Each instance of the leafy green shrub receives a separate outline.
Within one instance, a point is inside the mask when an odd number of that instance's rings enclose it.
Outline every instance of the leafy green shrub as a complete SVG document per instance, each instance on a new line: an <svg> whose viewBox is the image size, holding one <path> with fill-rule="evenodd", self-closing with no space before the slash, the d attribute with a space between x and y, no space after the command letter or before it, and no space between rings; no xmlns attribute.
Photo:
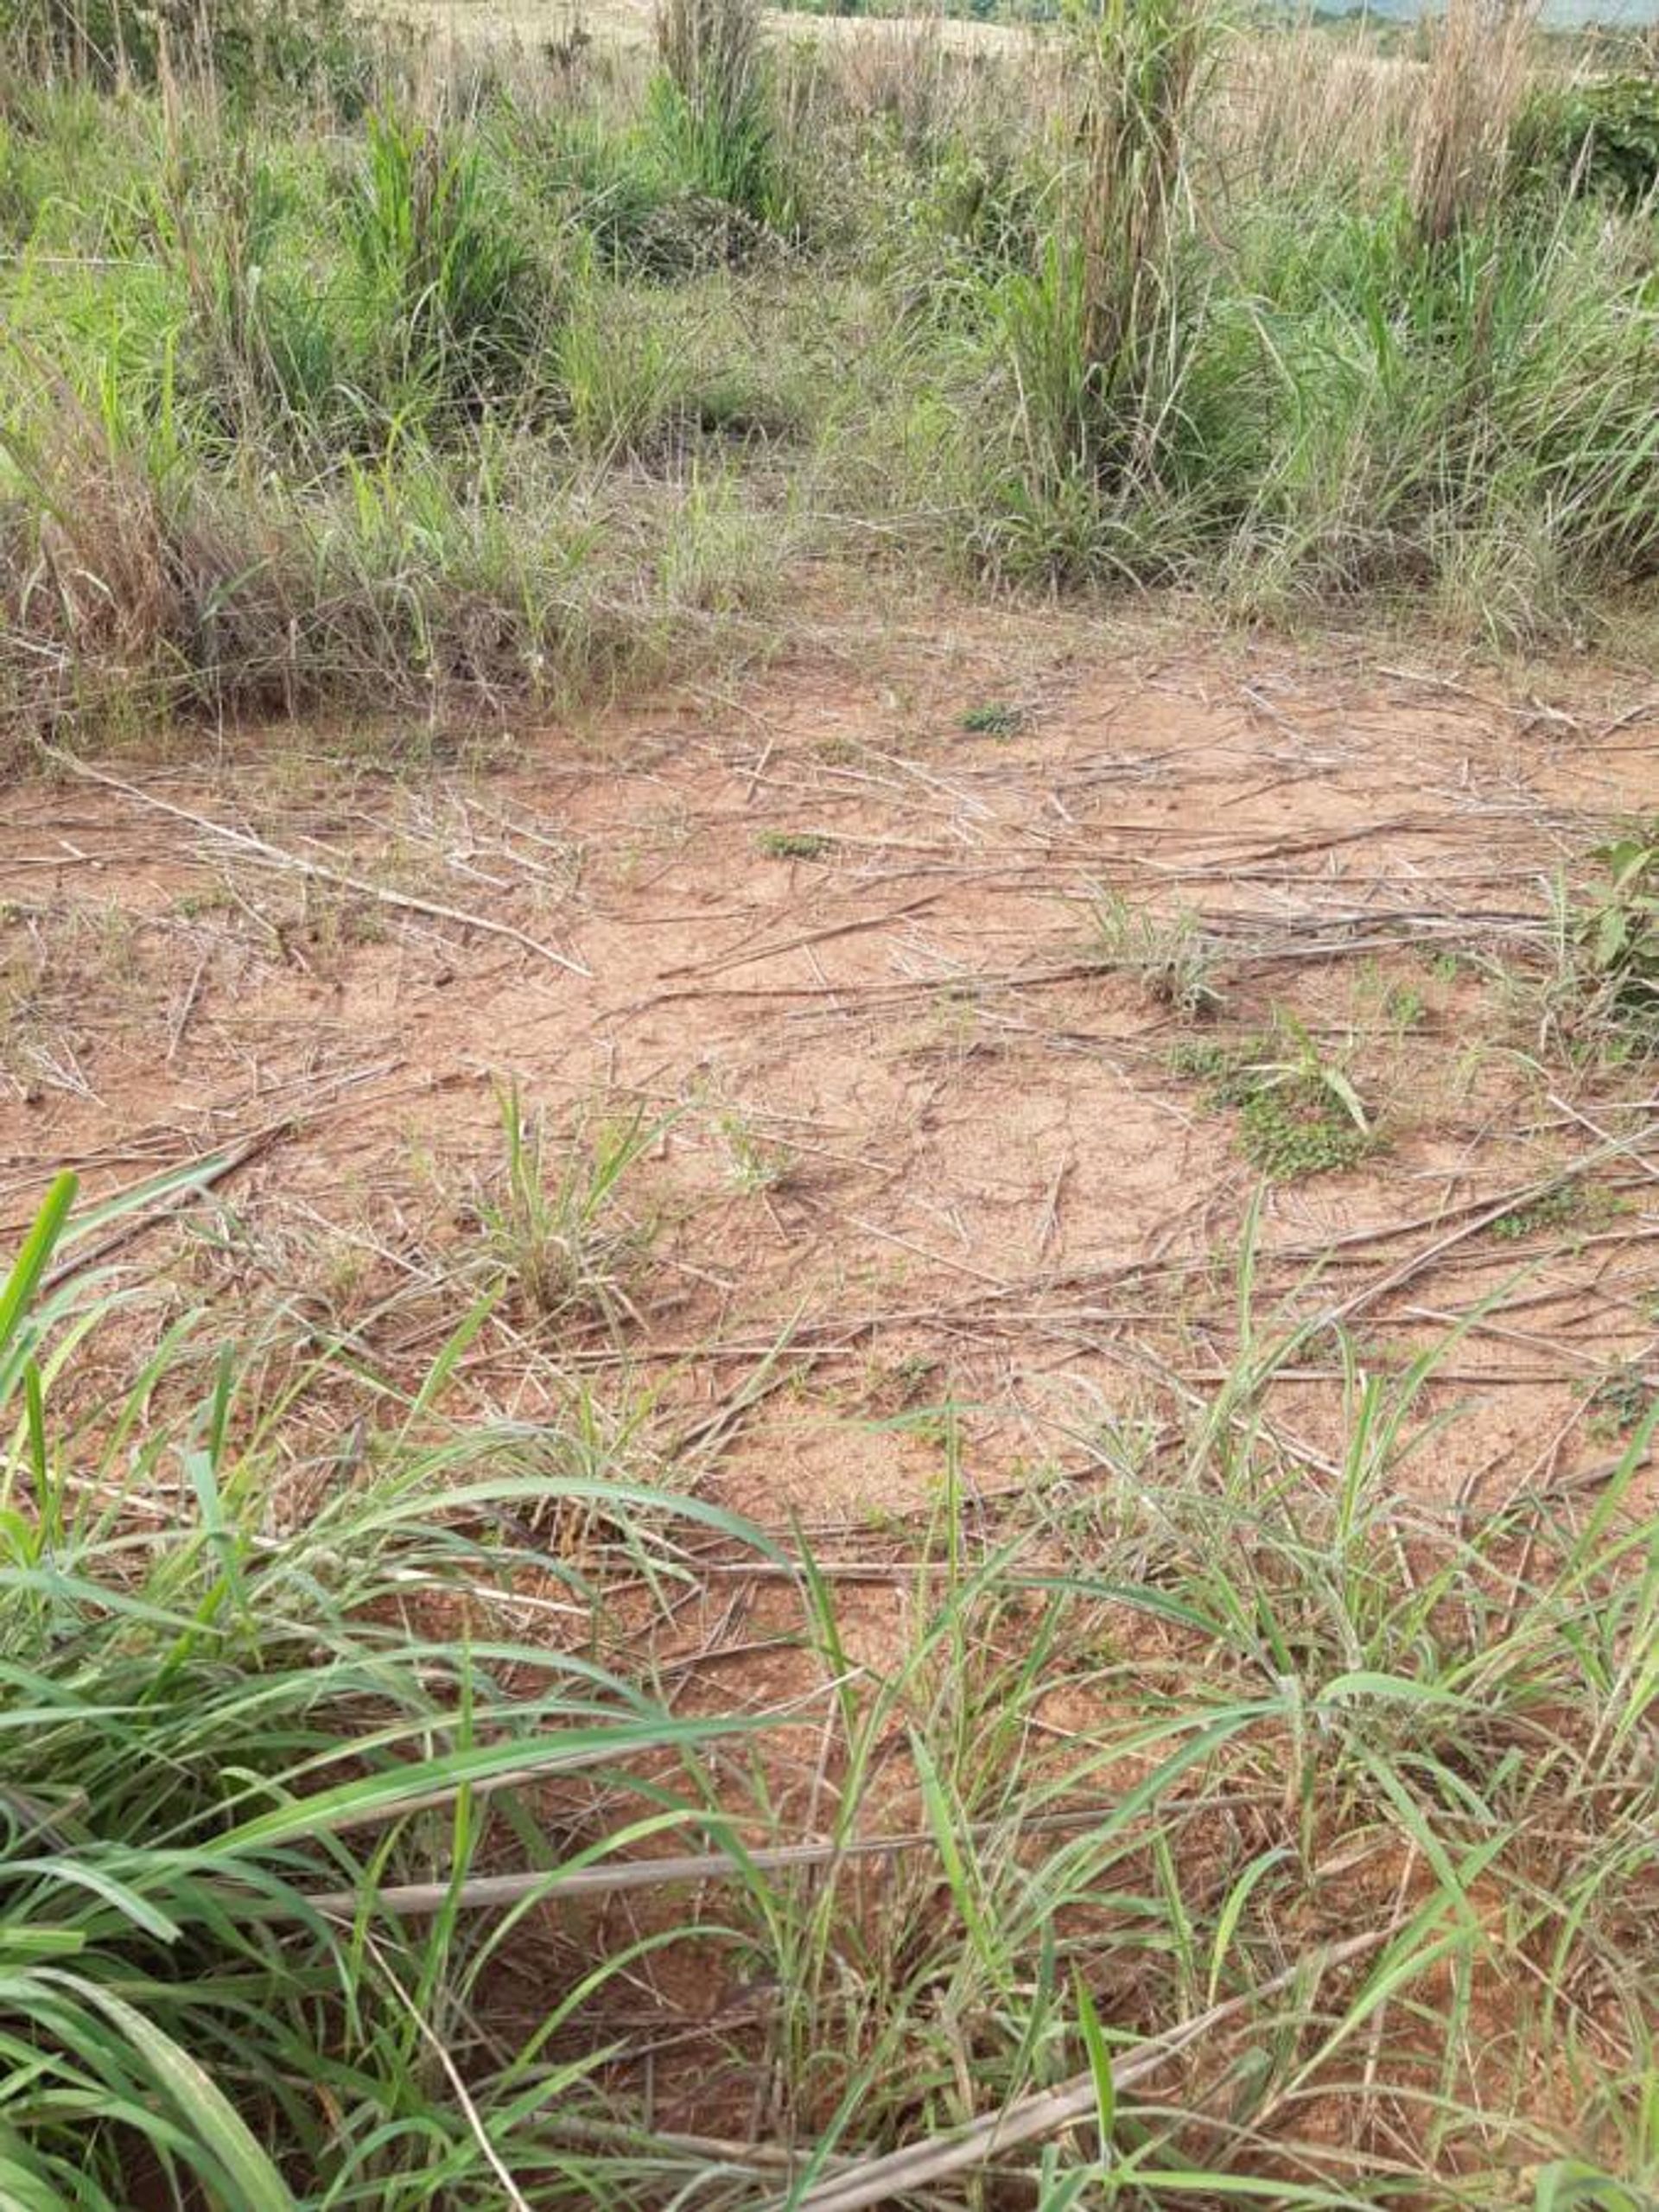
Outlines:
<svg viewBox="0 0 1659 2212"><path fill-rule="evenodd" d="M1599 849L1596 856L1609 871L1605 882L1574 918L1574 939L1591 992L1600 1010L1622 1021L1643 1028L1659 1027L1659 823L1629 834Z"/></svg>
<svg viewBox="0 0 1659 2212"><path fill-rule="evenodd" d="M1540 181L1571 188L1605 192L1636 203L1649 199L1659 187L1659 74L1630 75L1535 92L1518 118L1511 147L1519 178L1535 186Z"/></svg>

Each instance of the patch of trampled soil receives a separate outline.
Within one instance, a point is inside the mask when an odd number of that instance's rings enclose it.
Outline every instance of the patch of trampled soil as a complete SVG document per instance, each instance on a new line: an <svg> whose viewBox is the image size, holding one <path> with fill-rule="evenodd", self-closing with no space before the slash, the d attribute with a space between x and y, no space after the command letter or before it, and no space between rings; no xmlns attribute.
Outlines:
<svg viewBox="0 0 1659 2212"><path fill-rule="evenodd" d="M659 1260L623 1327L564 1332L562 1355L658 1376L710 1416L766 1360L810 1381L810 1400L770 1387L721 1432L718 1492L757 1516L855 1524L916 1507L931 1478L912 1441L917 1410L956 1404L984 1485L1068 1457L1101 1422L1150 1417L1208 1386L1235 1355L1239 1240L1254 1206L1260 1320L1334 1310L1383 1370L1484 1300L1430 1395L1469 1412L1409 1472L1433 1497L1502 1493L1541 1459L1563 1476L1605 1457L1654 1350L1648 1255L1656 1224L1649 1073L1592 1061L1550 1024L1552 878L1656 794L1652 709L1630 710L1613 678L1578 671L1548 702L1350 654L1173 647L1166 628L1099 643L1065 619L985 614L931 638L849 634L734 694L667 702L405 777L315 754L289 734L250 736L211 774L126 759L10 791L0 863L0 1217L15 1236L52 1169L78 1164L95 1192L256 1142L213 1195L236 1227L213 1248L238 1283L349 1310L478 1236L477 1195L500 1166L502 1090L513 1085L550 1137L635 1109L661 1125L634 1179ZM1178 1071L1182 1049L1262 1033L1274 1021L1351 1076L1381 1140L1359 1166L1264 1187L1202 1083ZM1166 917L1189 910L1218 956L1217 1013L1184 1011L1095 957L1101 890ZM1329 1346L1289 1363L1281 1417L1315 1470L1340 1449L1337 1367ZM1593 1156L1592 1203L1502 1238L1471 1223L1563 1166Z"/></svg>

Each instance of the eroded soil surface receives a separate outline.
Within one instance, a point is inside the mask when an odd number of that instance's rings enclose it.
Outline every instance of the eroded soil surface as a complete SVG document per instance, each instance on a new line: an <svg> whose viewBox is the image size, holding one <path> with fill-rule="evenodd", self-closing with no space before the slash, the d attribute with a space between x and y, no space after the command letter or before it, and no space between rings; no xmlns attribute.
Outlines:
<svg viewBox="0 0 1659 2212"><path fill-rule="evenodd" d="M973 1478L989 1491L1063 1465L1103 1421L1155 1422L1234 1358L1241 1240L1253 1204L1257 1325L1339 1312L1368 1365L1389 1369L1480 1306L1433 1388L1466 1413L1413 1463L1409 1478L1446 1499L1592 1468L1615 1450L1655 1355L1652 1077L1621 1039L1575 1033L1552 881L1591 882L1597 841L1659 801L1655 708L1609 677L1564 677L1546 701L1345 652L1184 646L1165 628L1098 640L1056 619L977 614L909 639L853 632L740 690L543 733L480 756L376 767L290 733L241 740L213 770L124 757L9 791L0 866L0 1220L14 1238L54 1168L77 1165L95 1194L207 1155L252 1154L125 1258L175 1265L181 1228L194 1286L287 1299L353 1325L464 1251L504 1156L503 1093L515 1085L555 1181L568 1146L640 1114L652 1133L617 1209L652 1245L606 1314L559 1319L558 1363L624 1369L725 1421L711 1484L746 1513L845 1527L922 1504L932 1463L896 1415L951 1402L974 1440ZM1288 1098L1295 1065L1336 1069L1366 1118L1359 1159L1336 1170L1264 1182L1212 1072L1229 1049L1268 1065ZM1327 1338L1275 1382L1275 1418L1317 1471L1340 1448L1338 1371ZM507 1410L531 1413L540 1368L513 1359L512 1335L478 1348L472 1387Z"/></svg>
<svg viewBox="0 0 1659 2212"><path fill-rule="evenodd" d="M1072 618L948 609L912 634L850 625L748 683L457 753L403 736L249 733L215 758L199 733L152 755L99 756L7 790L0 855L0 1239L18 1237L54 1171L79 1168L89 1198L153 1185L144 1204L79 1247L149 1286L147 1327L200 1305L289 1361L327 1342L412 1390L473 1299L495 1299L450 1386L469 1413L588 1424L611 1472L677 1485L815 1546L849 1664L897 1666L916 1633L916 1548L950 1479L992 1542L1007 1512L1077 1513L1185 1437L1252 1336L1274 1448L1316 1486L1338 1478L1358 1372L1396 1381L1426 1347L1440 1348L1394 1476L1413 1507L1466 1526L1519 1492L1591 1497L1626 1449L1655 1387L1659 1099L1641 1039L1588 1013L1567 910L1593 895L1598 842L1659 805L1659 703L1614 672L1569 669L1523 698L1495 677L1404 666L1383 650L1192 644L1167 626L1090 632ZM789 1591L709 1554L705 1584L652 1640L681 1701L776 1711L823 1691ZM665 2118L744 2133L760 2125L766 2068L709 2062L757 2015L690 1945L659 1952L639 1988ZM326 1392L295 1405L291 1519L358 1463ZM780 1834L813 1833L828 1775L814 1734L779 1749L766 1791ZM871 1789L868 1816L900 1832L922 1817L901 1758ZM1086 1721L1058 1678L1043 1720L1059 1743ZM607 1195L590 1169L621 1133L638 1157ZM570 1191L580 1218L576 1281L559 1276ZM529 2018L556 1970L523 1967Z"/></svg>

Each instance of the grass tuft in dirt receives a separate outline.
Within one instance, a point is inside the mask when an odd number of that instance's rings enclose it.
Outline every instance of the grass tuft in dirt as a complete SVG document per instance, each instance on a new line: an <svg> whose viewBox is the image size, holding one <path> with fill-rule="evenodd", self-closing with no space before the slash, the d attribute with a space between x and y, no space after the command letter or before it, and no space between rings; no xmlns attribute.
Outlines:
<svg viewBox="0 0 1659 2212"><path fill-rule="evenodd" d="M653 1236L650 1217L629 1205L629 1186L639 1164L660 1141L667 1124L637 1111L618 1118L582 1117L567 1137L552 1140L540 1117L528 1113L515 1085L501 1096L505 1159L500 1175L480 1191L474 1203L493 1264L535 1321L549 1325L597 1320L613 1327L634 1314L630 1293L647 1265Z"/></svg>
<svg viewBox="0 0 1659 2212"><path fill-rule="evenodd" d="M1092 955L1103 967L1130 976L1155 1001L1185 1019L1212 1015L1221 1008L1223 998L1217 978L1221 963L1218 947L1206 936L1196 914L1183 910L1165 917L1131 905L1121 895L1103 887L1094 894L1090 912Z"/></svg>
<svg viewBox="0 0 1659 2212"><path fill-rule="evenodd" d="M1068 2203L1103 2188L1325 2206L1419 2196L1496 2208L1518 2167L1637 2200L1659 2177L1646 2113L1656 1782L1643 1744L1656 1656L1655 1531L1638 1484L1651 1408L1593 1498L1522 1493L1475 1529L1411 1503L1399 1474L1437 1432L1426 1403L1450 1340L1387 1381L1342 1350L1344 1437L1330 1479L1313 1484L1263 1409L1274 1373L1307 1357L1319 1327L1254 1325L1231 1372L1157 1446L1109 1423L990 1529L975 1503L963 1422L949 1402L931 1412L939 1476L899 1642L880 1664L852 1656L852 1606L830 1561L593 1465L591 1435L446 1414L487 1316L464 1312L412 1395L365 1365L360 1345L315 1345L287 1382L174 1323L111 1397L77 1388L95 1338L146 1309L106 1281L54 1279L85 1233L60 1184L0 1295L4 1655L16 1715L0 1846L11 1910L0 2001L8 2185L27 2202L125 2203L149 2189L243 2206L430 2202L432 2186L483 2202L790 2203L840 2212L911 2194L970 2203L988 2167ZM716 1673L679 1713L651 1675L711 1561L772 1587L767 1648L793 1669L784 1697L738 1708ZM350 1457L313 1468L289 1459L313 1392L361 1409ZM724 2071L767 2091L748 2136L674 2118ZM693 2010L694 2083L663 2064L685 1974L747 2001ZM541 1548L533 1516L564 1506L560 1543ZM312 1510L282 1513L296 1478L312 1484ZM1248 1238L1239 1310L1255 1306Z"/></svg>

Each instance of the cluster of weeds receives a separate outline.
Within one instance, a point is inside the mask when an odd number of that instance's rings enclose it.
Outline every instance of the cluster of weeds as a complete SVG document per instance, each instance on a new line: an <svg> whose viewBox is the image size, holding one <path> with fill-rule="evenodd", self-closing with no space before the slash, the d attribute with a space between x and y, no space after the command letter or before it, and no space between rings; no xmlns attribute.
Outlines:
<svg viewBox="0 0 1659 2212"><path fill-rule="evenodd" d="M815 862L829 859L835 849L835 840L827 833L800 830L770 830L760 833L756 839L756 849L766 858Z"/></svg>
<svg viewBox="0 0 1659 2212"><path fill-rule="evenodd" d="M1659 557L1659 453L1651 438L1659 328L1646 215L1554 183L1526 221L1491 207L1492 152L1515 50L1460 35L1436 64L1435 92L1359 175L1338 160L1278 185L1227 100L1201 98L1216 50L1206 0L1109 0L1069 27L1065 99L1048 74L917 33L883 86L863 81L871 48L785 56L748 0L674 0L648 89L625 68L537 80L460 54L445 67L391 39L360 92L306 75L299 51L336 0L131 6L14 0L0 9L0 685L5 727L143 719L180 701L218 713L467 700L499 714L560 690L605 690L626 662L747 651L791 555L839 556L873 531L897 561L1135 585L1184 582L1255 615L1411 592L1457 626L1508 641L1586 633ZM968 723L995 738L1015 709L990 701ZM1401 178L1416 173L1418 231L1401 220Z"/></svg>
<svg viewBox="0 0 1659 2212"><path fill-rule="evenodd" d="M779 213L783 197L759 0L661 0L655 23L661 72L650 88L652 118L694 184L717 200L758 219Z"/></svg>
<svg viewBox="0 0 1659 2212"><path fill-rule="evenodd" d="M1377 1150L1380 1139L1353 1082L1340 1066L1323 1056L1306 1029L1282 1013L1273 1031L1239 1041L1187 1040L1171 1057L1172 1071L1205 1084L1205 1104L1211 1111L1236 1110L1240 1147L1251 1164L1273 1180L1290 1180L1355 1166Z"/></svg>
<svg viewBox="0 0 1659 2212"><path fill-rule="evenodd" d="M536 2025L467 2074L429 2060L518 1968L528 1913L557 1931L559 1872L677 1828L698 1840L703 1795L660 1786L698 1744L732 1727L673 1715L626 1661L599 1662L603 1612L552 1552L517 1535L526 1510L564 1503L589 1515L625 1571L674 1573L675 1526L746 1540L728 1517L628 1486L622 1461L571 1422L539 1427L450 1416L454 1371L491 1317L488 1299L447 1316L428 1370L400 1382L353 1334L283 1347L280 1311L232 1342L166 1311L137 1346L128 1320L156 1295L77 1270L111 1209L73 1216L73 1179L62 1178L0 1285L0 1656L9 1738L0 1817L6 1968L0 1979L0 2197L32 2207L127 2207L136 2202L312 2212L346 2196L386 2208L432 2202L432 2190L492 2203L556 2167L575 2201L645 2201L610 2154L562 2152L524 2117L546 2101L602 2123L601 2038L579 2025L594 1994L626 1972L627 1948L568 1976L546 1951ZM592 1631L591 1652L526 1636L526 1590L560 1590L553 1611ZM473 1885L535 1834L523 1894L478 1918ZM190 1185L175 1173L126 1197L115 1218ZM317 1451L302 1411L314 1388L334 1403ZM637 1761L658 1762L655 1783L629 1778ZM286 1512L297 1484L313 1509Z"/></svg>
<svg viewBox="0 0 1659 2212"><path fill-rule="evenodd" d="M1319 1077L1290 1073L1253 1089L1240 1111L1240 1145L1248 1160L1274 1180L1287 1180L1353 1167L1376 1148L1376 1140L1368 1123L1356 1119L1338 1093Z"/></svg>
<svg viewBox="0 0 1659 2212"><path fill-rule="evenodd" d="M474 137L453 120L431 121L386 110L368 118L365 157L357 193L347 200L349 242L368 296L372 326L391 356L383 372L390 389L432 387L449 404L476 410L493 397L519 397L534 390L547 337L557 312L558 278Z"/></svg>
<svg viewBox="0 0 1659 2212"><path fill-rule="evenodd" d="M499 1101L506 1154L502 1173L479 1191L473 1208L484 1231L493 1266L536 1319L543 1323L599 1322L613 1326L624 1318L637 1318L630 1291L650 1252L655 1232L652 1218L637 1214L626 1201L631 1173L661 1135L663 1126L638 1111L617 1120L583 1118L567 1137L550 1140L540 1119L528 1114L515 1084L505 1090Z"/></svg>
<svg viewBox="0 0 1659 2212"><path fill-rule="evenodd" d="M1659 1041L1659 824L1644 825L1598 849L1593 856L1605 869L1605 880L1571 918L1580 982L1590 1000L1590 1011L1643 1037Z"/></svg>
<svg viewBox="0 0 1659 2212"><path fill-rule="evenodd" d="M1521 1242L1535 1235L1563 1229L1580 1221L1591 1211L1592 1192L1580 1179L1573 1178L1503 1214L1492 1225L1492 1235L1505 1242Z"/></svg>
<svg viewBox="0 0 1659 2212"><path fill-rule="evenodd" d="M1653 1384L1640 1367L1631 1362L1616 1364L1589 1389L1586 1399L1592 1434L1605 1441L1629 1436L1638 1428L1659 1401Z"/></svg>
<svg viewBox="0 0 1659 2212"><path fill-rule="evenodd" d="M1158 1002L1187 1020L1216 1014L1223 1002L1217 982L1220 950L1205 931L1198 916L1184 909L1166 916L1131 905L1121 894L1103 885L1095 890L1090 904L1092 954L1101 965L1130 976Z"/></svg>
<svg viewBox="0 0 1659 2212"><path fill-rule="evenodd" d="M799 1156L788 1144L763 1135L746 1115L730 1109L718 1116L716 1126L728 1157L728 1178L734 1187L747 1197L782 1189L799 1171Z"/></svg>
<svg viewBox="0 0 1659 2212"><path fill-rule="evenodd" d="M1023 709L1001 702L989 702L966 709L959 717L959 726L964 733L1005 740L1018 734L1027 726L1027 717Z"/></svg>
<svg viewBox="0 0 1659 2212"><path fill-rule="evenodd" d="M73 1270L110 1230L107 1207L75 1218L63 1183L0 1287L0 1653L16 1714L0 1813L10 1958L0 1987L5 2176L20 2204L125 2206L140 2171L165 2201L315 2212L334 2204L478 2203L754 2206L804 2153L824 2208L902 2201L925 2158L931 2201L971 2203L994 2150L1000 2185L1056 2207L1169 2190L1219 2202L1271 2188L1287 2209L1381 2201L1353 2185L1386 2119L1389 2196L1496 2212L1523 2167L1541 2203L1642 2203L1659 2182L1649 2090L1659 1778L1641 1751L1659 1655L1645 1416L1585 1510L1530 1494L1472 1529L1439 1514L1399 1479L1442 1348L1384 1382L1343 1347L1344 1401L1329 1477L1315 1482L1259 1408L1315 1330L1249 1325L1231 1372L1174 1421L1088 1427L1082 1465L1038 1474L988 1537L964 1423L950 1403L905 1417L938 1459L920 1526L880 1515L854 1538L909 1544L916 1592L891 1636L853 1646L836 1564L630 1472L616 1421L574 1388L569 1417L535 1424L480 1413L478 1383L537 1354L488 1288L439 1330L429 1367L399 1380L353 1328L280 1366L270 1316L234 1343L167 1314L134 1346L147 1288ZM769 2087L749 2137L662 2129L661 2057L683 2017L706 2070L709 1986L765 1993L765 2018L731 2048ZM753 1570L773 1589L764 1633L791 1687L775 1704L720 1667L665 1700L658 1662L702 1638L726 1660L733 1582ZM1494 2072L1477 2024L1499 2018L1517 2047L1569 2071L1577 2095L1540 2110L1529 2070ZM1217 2130L1216 2080L1244 2084L1249 2124ZM650 1887L650 1922L587 1902ZM1590 1990L1596 2033L1580 2037L1565 1993ZM580 1559L538 1530L582 1516ZM907 1362L894 1376L906 1402L928 1383ZM93 1350L119 1306L118 1361ZM1307 2100L1344 2120L1310 2133ZM1238 1307L1255 1300L1247 1236ZM312 1510L273 1510L302 1482Z"/></svg>

